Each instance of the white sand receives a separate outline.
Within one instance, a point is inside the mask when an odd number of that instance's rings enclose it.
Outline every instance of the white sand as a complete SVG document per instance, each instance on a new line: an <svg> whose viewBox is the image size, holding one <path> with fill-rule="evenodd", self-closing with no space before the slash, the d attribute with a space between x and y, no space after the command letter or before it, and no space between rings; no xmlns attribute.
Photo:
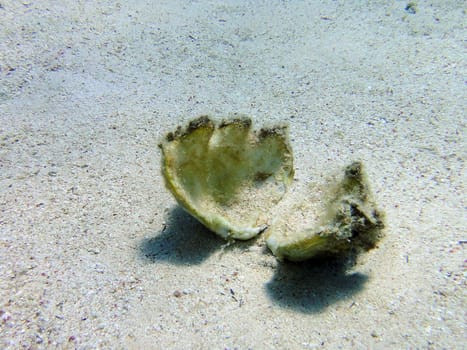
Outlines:
<svg viewBox="0 0 467 350"><path fill-rule="evenodd" d="M466 341L466 230L465 163L466 155L465 100L465 8L459 0L418 1L415 15L405 10L408 1L229 1L225 6L216 1L24 1L0 0L0 347L9 349L28 348L228 349L401 348L462 348ZM360 159L365 163L377 202L387 215L386 239L349 271L329 264L280 265L264 246L264 238L228 246L179 209L162 182L158 144L162 135L204 112L219 118L234 111L253 116L256 126L288 121L295 156L297 193L353 160Z"/></svg>

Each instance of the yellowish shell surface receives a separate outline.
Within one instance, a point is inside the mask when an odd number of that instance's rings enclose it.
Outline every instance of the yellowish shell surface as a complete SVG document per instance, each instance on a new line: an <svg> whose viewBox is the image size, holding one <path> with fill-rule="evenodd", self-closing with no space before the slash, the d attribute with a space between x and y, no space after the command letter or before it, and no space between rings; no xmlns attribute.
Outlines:
<svg viewBox="0 0 467 350"><path fill-rule="evenodd" d="M176 132L167 134L165 141L160 145L163 157L162 170L167 186L181 206L209 229L226 239L234 238L243 240L250 239L266 229L270 210L282 197L293 178L293 155L288 140L286 127L278 127L263 129L255 132L251 130L251 119L243 117L233 119L217 124L208 117L204 116L193 121L184 129L179 128Z"/></svg>
<svg viewBox="0 0 467 350"><path fill-rule="evenodd" d="M325 184L329 187L322 192L329 192L325 200L326 204L320 211L312 210L297 214L298 210L294 209L279 220L268 230L267 245L277 258L281 260L285 259L295 261L299 261L317 257L336 255L355 254L374 248L382 236L383 222L383 213L377 209L370 192L368 182L361 162L355 162L346 167L343 178L333 184ZM303 217L320 213L320 217L314 220L315 225L297 230L292 229L290 223L295 221L298 214ZM300 207L310 207L309 202Z"/></svg>

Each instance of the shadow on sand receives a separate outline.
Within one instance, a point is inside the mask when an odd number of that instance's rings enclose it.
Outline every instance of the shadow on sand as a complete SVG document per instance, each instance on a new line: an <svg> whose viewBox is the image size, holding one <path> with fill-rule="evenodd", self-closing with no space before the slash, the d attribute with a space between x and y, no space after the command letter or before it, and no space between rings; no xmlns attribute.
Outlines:
<svg viewBox="0 0 467 350"><path fill-rule="evenodd" d="M216 251L221 249L226 243L226 241L217 236L206 228L194 218L183 210L179 205L171 209L166 220L166 225L164 229L158 232L151 238L145 239L141 242L139 247L141 257L147 261L154 263L160 261L165 261L173 264L182 265L191 265L200 264Z"/></svg>
<svg viewBox="0 0 467 350"><path fill-rule="evenodd" d="M301 263L284 262L277 265L273 278L265 284L266 293L276 305L303 313L316 313L321 312L334 303L348 298L362 290L368 277L358 272L349 272L352 262L348 260L312 260ZM212 233L194 218L180 207L177 206L171 209L166 220L165 228L154 234L152 238L144 239L139 246L140 257L149 263L166 262L177 265L197 265L202 263L214 253L223 249L247 249L255 240L244 242L236 242L232 247L227 247L226 241Z"/></svg>
<svg viewBox="0 0 467 350"><path fill-rule="evenodd" d="M349 267L353 264L348 260L313 260L301 263L293 263L287 262L278 264L274 276L266 285L266 291L268 295L276 305L293 310L305 313L317 313L321 312L334 303L344 299L350 298L355 294L362 290L365 283L368 279L366 275L356 272L349 272Z"/></svg>

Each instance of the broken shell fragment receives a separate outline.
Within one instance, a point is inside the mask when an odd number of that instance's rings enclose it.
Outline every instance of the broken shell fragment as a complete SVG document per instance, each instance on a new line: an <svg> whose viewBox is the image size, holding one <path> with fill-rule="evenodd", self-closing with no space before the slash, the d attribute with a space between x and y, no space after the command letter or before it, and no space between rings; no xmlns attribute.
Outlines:
<svg viewBox="0 0 467 350"><path fill-rule="evenodd" d="M293 261L300 261L312 258L333 255L343 255L349 253L358 253L374 248L382 235L383 221L383 214L378 210L372 200L367 180L361 162L355 162L346 167L343 179L333 187L333 194L318 225L313 228L309 228L296 232L287 232L287 224L280 227L271 227L266 241L268 246L277 258L281 260L285 259Z"/></svg>
<svg viewBox="0 0 467 350"><path fill-rule="evenodd" d="M162 172L167 186L179 204L208 228L226 239L250 239L266 229L266 224L271 207L281 199L293 177L293 158L292 151L287 139L287 127L266 128L256 132L251 131L251 119L243 117L225 121L217 126L209 117L204 116L190 122L185 129L179 128L173 133L169 133L160 145L162 152Z"/></svg>

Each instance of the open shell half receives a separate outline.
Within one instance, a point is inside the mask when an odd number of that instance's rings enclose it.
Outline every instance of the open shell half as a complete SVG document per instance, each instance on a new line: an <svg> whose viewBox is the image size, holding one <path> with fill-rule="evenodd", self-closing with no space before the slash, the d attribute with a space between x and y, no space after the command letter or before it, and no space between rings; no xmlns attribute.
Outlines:
<svg viewBox="0 0 467 350"><path fill-rule="evenodd" d="M297 214L292 211L289 216L285 215L278 224L272 225L268 232L266 243L270 249L279 260L285 259L295 261L300 261L316 257L344 255L348 254L357 255L362 252L372 249L382 237L383 221L384 214L377 209L376 205L372 199L367 179L361 162L354 162L345 168L344 175L341 180L330 186L330 197L317 224L311 227L298 230L290 230L289 223L297 221L290 217ZM300 213L304 216L314 213Z"/></svg>
<svg viewBox="0 0 467 350"><path fill-rule="evenodd" d="M203 116L189 123L187 127L168 134L164 142L159 145L162 151L162 172L167 186L181 206L208 228L224 238L231 238L244 240L252 238L267 228L268 215L270 210L282 197L293 178L293 154L287 138L287 128L283 126L263 129L256 132L251 131L251 119L243 117L225 121L217 125L210 118Z"/></svg>

